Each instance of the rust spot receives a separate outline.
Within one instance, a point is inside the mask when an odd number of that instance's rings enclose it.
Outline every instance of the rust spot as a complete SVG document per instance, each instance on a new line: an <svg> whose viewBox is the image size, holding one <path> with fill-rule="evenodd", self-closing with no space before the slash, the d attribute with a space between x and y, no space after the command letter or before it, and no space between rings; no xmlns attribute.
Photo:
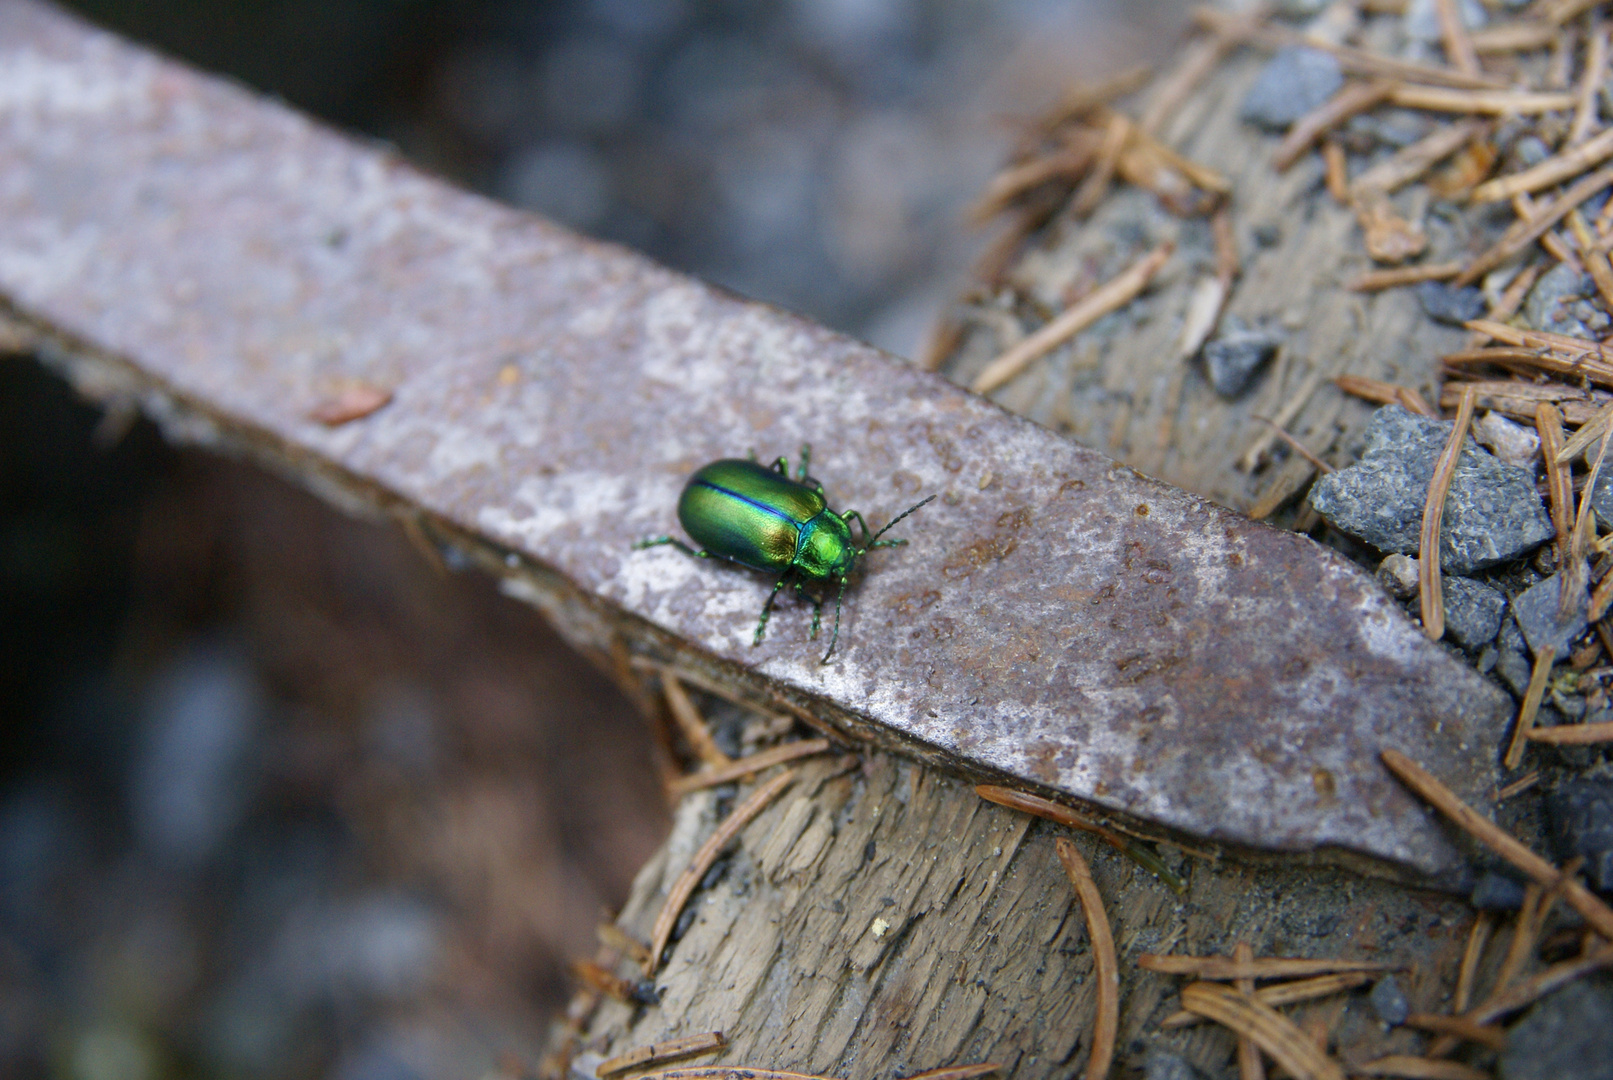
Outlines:
<svg viewBox="0 0 1613 1080"><path fill-rule="evenodd" d="M942 567L942 574L948 577L966 577L988 563L1004 559L1017 548L1017 538L1010 536L994 536L977 540L956 552Z"/></svg>
<svg viewBox="0 0 1613 1080"><path fill-rule="evenodd" d="M1145 503L1137 506L1134 511L1135 515L1139 517L1147 517L1150 511L1148 505Z"/></svg>
<svg viewBox="0 0 1613 1080"><path fill-rule="evenodd" d="M1061 483L1055 494L1055 498L1063 494L1067 491L1080 491L1085 489L1086 485L1085 481L1080 479L1069 479Z"/></svg>
<svg viewBox="0 0 1613 1080"><path fill-rule="evenodd" d="M928 590L917 594L910 593L904 594L896 598L895 606L898 613L906 616L910 616L935 604L941 599L942 594L936 590Z"/></svg>
<svg viewBox="0 0 1613 1080"><path fill-rule="evenodd" d="M317 405L307 413L309 418L327 426L334 427L371 415L389 403L393 396L391 390L364 383L353 383Z"/></svg>
<svg viewBox="0 0 1613 1080"><path fill-rule="evenodd" d="M1228 564L1233 567L1241 567L1244 563L1244 558L1242 554L1238 552L1229 552L1226 557Z"/></svg>
<svg viewBox="0 0 1613 1080"><path fill-rule="evenodd" d="M1033 519L1029 508L1022 507L1015 510L1003 512L996 520L996 524L999 529L1006 529L1012 531L1017 531L1029 525Z"/></svg>
<svg viewBox="0 0 1613 1080"><path fill-rule="evenodd" d="M1166 672L1182 663L1182 657L1170 654L1159 656L1140 653L1119 659L1115 663L1116 669L1123 677L1122 681L1130 685L1134 685L1151 676Z"/></svg>
<svg viewBox="0 0 1613 1080"><path fill-rule="evenodd" d="M1334 775L1327 769L1320 767L1314 767L1311 774L1313 786L1318 796L1324 800L1330 800L1336 797L1337 784Z"/></svg>

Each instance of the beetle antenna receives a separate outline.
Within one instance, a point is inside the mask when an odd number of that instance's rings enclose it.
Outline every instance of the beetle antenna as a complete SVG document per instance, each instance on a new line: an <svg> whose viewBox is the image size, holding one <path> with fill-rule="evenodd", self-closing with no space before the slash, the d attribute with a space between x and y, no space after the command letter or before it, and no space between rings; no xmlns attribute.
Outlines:
<svg viewBox="0 0 1613 1080"><path fill-rule="evenodd" d="M902 520L916 511L934 500L937 496L931 495L899 514L873 536L862 550L864 554L872 548L874 542Z"/></svg>
<svg viewBox="0 0 1613 1080"><path fill-rule="evenodd" d="M842 576L840 587L836 599L835 625L829 648L820 663L827 664L834 651L837 641L840 627L841 603L848 580Z"/></svg>

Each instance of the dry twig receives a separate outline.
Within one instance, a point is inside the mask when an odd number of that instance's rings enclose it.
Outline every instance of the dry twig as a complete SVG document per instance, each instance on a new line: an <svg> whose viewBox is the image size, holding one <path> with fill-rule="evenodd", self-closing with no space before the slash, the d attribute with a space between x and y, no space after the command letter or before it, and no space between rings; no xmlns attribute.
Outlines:
<svg viewBox="0 0 1613 1080"><path fill-rule="evenodd" d="M1562 93L1496 90L1469 90L1432 86L1398 84L1392 89L1389 100L1401 107L1466 114L1507 115L1530 115L1572 109L1575 104L1574 95Z"/></svg>
<svg viewBox="0 0 1613 1080"><path fill-rule="evenodd" d="M1273 165L1279 171L1285 171L1325 133L1357 114L1367 111L1389 99L1395 88L1394 83L1384 80L1349 83L1331 98L1294 122L1273 155Z"/></svg>
<svg viewBox="0 0 1613 1080"><path fill-rule="evenodd" d="M1435 0L1435 7L1441 30L1442 42L1447 61L1464 74L1475 76L1482 74L1475 49L1461 12L1459 0Z"/></svg>
<svg viewBox="0 0 1613 1080"><path fill-rule="evenodd" d="M1408 411L1424 416L1437 418L1438 414L1427 403L1416 390L1363 376L1353 375L1340 375L1333 380L1336 386L1345 393L1382 404L1399 404Z"/></svg>
<svg viewBox="0 0 1613 1080"><path fill-rule="evenodd" d="M1454 153L1475 138L1489 131L1491 127L1489 122L1470 119L1438 128L1427 136L1399 150L1383 161L1364 172L1352 182L1350 189L1355 196L1370 189L1390 193L1419 178L1440 161Z"/></svg>
<svg viewBox="0 0 1613 1080"><path fill-rule="evenodd" d="M1569 724L1548 728L1532 728L1526 735L1531 741L1552 745L1594 745L1613 741L1613 722L1594 722L1588 723Z"/></svg>
<svg viewBox="0 0 1613 1080"><path fill-rule="evenodd" d="M833 745L826 739L819 738L791 742L731 761L725 766L703 770L676 779L670 786L673 796L679 798L694 791L744 779L774 766L829 751Z"/></svg>
<svg viewBox="0 0 1613 1080"><path fill-rule="evenodd" d="M1613 126L1608 131L1557 154L1530 168L1480 184L1473 191L1473 202L1489 203L1542 190L1572 179L1588 169L1613 157Z"/></svg>
<svg viewBox="0 0 1613 1080"><path fill-rule="evenodd" d="M1455 284L1461 286L1470 284L1537 241L1560 222L1569 212L1613 182L1613 168L1604 168L1580 180L1529 218L1514 225L1489 249L1474 260L1464 272L1455 279Z"/></svg>
<svg viewBox="0 0 1613 1080"><path fill-rule="evenodd" d="M658 915L651 934L650 959L645 965L646 974L652 974L658 965L682 909L707 871L725 846L730 841L797 778L797 770L789 769L758 788L735 808L699 849L690 863L675 881Z"/></svg>
<svg viewBox="0 0 1613 1080"><path fill-rule="evenodd" d="M1435 1033L1452 1035L1464 1041L1471 1042L1497 1050L1503 1049L1505 1045L1505 1033L1499 1028L1492 1025L1475 1023L1463 1017L1414 1012L1408 1015L1404 1022L1406 1026Z"/></svg>
<svg viewBox="0 0 1613 1080"><path fill-rule="evenodd" d="M1115 946L1101 898L1086 861L1071 841L1061 838L1056 842L1056 850L1082 907L1094 960L1096 986L1096 1016L1086 1077L1090 1080L1103 1080L1107 1077L1112 1060L1118 1028L1119 1002L1119 977Z"/></svg>
<svg viewBox="0 0 1613 1080"><path fill-rule="evenodd" d="M1584 68L1576 95L1575 115L1566 140L1567 145L1572 146L1581 143L1588 137L1597 117L1597 96L1607 76L1609 44L1607 30L1599 20L1593 19L1588 35Z"/></svg>
<svg viewBox="0 0 1613 1080"><path fill-rule="evenodd" d="M1467 1009L1483 952L1495 925L1494 917L1489 912L1479 912L1464 948L1453 997L1453 1008L1459 1014Z"/></svg>
<svg viewBox="0 0 1613 1080"><path fill-rule="evenodd" d="M1291 1021L1256 999L1231 988L1213 983L1199 982L1188 985L1182 992L1182 1003L1184 1008L1220 1023L1234 1031L1248 1036L1289 1073L1300 1080L1345 1080L1345 1074L1338 1064L1329 1058Z"/></svg>
<svg viewBox="0 0 1613 1080"><path fill-rule="evenodd" d="M663 692L673 719L698 758L709 768L722 768L732 764L732 759L716 745L704 718L689 697L675 674L668 669L662 672Z"/></svg>
<svg viewBox="0 0 1613 1080"><path fill-rule="evenodd" d="M1490 1074L1463 1064L1432 1058L1407 1055L1389 1055L1372 1061L1352 1066L1350 1071L1359 1075L1406 1078L1406 1080L1491 1080Z"/></svg>
<svg viewBox="0 0 1613 1080"><path fill-rule="evenodd" d="M1394 970L1395 965L1376 962L1335 959L1285 958L1258 958L1247 963L1240 963L1223 956L1205 956L1141 954L1136 964L1143 969L1164 974L1193 976L1204 980L1227 981L1245 978L1263 979L1299 977L1346 972L1378 972Z"/></svg>
<svg viewBox="0 0 1613 1080"><path fill-rule="evenodd" d="M685 1057L722 1050L728 1043L722 1032L714 1031L645 1045L606 1060L596 1067L595 1076L601 1080L619 1073Z"/></svg>
<svg viewBox="0 0 1613 1080"><path fill-rule="evenodd" d="M970 389L977 394L987 394L1014 378L1036 359L1065 342L1103 316L1125 305L1139 295L1170 256L1174 246L1167 242L1145 256L1115 278L1099 288L993 361L976 377Z"/></svg>
<svg viewBox="0 0 1613 1080"><path fill-rule="evenodd" d="M1004 1066L997 1063L981 1063L969 1065L941 1067L909 1076L904 1080L968 1080L1002 1070Z"/></svg>
<svg viewBox="0 0 1613 1080"><path fill-rule="evenodd" d="M1274 984L1256 989L1253 994L1256 999L1273 1007L1313 1000L1359 987L1374 980L1372 974L1361 972L1344 972ZM1179 1010L1161 1022L1161 1028L1167 1029L1200 1023L1203 1018L1196 1014Z"/></svg>
<svg viewBox="0 0 1613 1080"><path fill-rule="evenodd" d="M1432 280L1445 280L1456 276L1462 269L1462 264L1446 262L1420 264L1376 270L1364 273L1352 281L1346 288L1358 292L1375 292L1390 288Z"/></svg>
<svg viewBox="0 0 1613 1080"><path fill-rule="evenodd" d="M1544 887L1556 885L1563 876L1558 869L1473 810L1423 768L1398 751L1385 748L1381 757L1392 772L1418 795L1491 850ZM1578 882L1568 879L1563 887L1564 900L1604 937L1613 940L1613 909ZM1613 958L1613 946L1608 953Z"/></svg>
<svg viewBox="0 0 1613 1080"><path fill-rule="evenodd" d="M1464 392L1450 436L1437 462L1427 493L1421 528L1419 548L1419 600L1425 635L1436 642L1444 636L1445 623L1441 571L1440 541L1444 504L1454 472L1466 440L1476 401L1476 393L1469 387Z"/></svg>
<svg viewBox="0 0 1613 1080"><path fill-rule="evenodd" d="M1264 1080L1265 1072L1259 1049L1248 1035L1239 1033L1237 1040L1237 1056L1241 1080ZM1236 944L1234 951L1234 961L1246 964L1254 959L1252 947L1244 940ZM1234 987L1242 994L1253 995L1255 991L1254 981L1251 977L1234 981Z"/></svg>

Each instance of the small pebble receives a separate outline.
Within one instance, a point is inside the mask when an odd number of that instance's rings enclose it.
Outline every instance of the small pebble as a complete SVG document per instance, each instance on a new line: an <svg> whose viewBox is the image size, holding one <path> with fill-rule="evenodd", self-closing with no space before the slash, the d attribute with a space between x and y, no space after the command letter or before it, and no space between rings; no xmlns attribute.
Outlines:
<svg viewBox="0 0 1613 1080"><path fill-rule="evenodd" d="M1560 862L1581 855L1585 860L1584 871L1590 884L1599 891L1613 891L1613 779L1578 779L1562 783L1545 798L1545 806L1554 846Z"/></svg>
<svg viewBox="0 0 1613 1080"><path fill-rule="evenodd" d="M1274 354L1280 342L1274 335L1264 331L1248 329L1232 322L1228 329L1207 343L1202 350L1207 378L1217 393L1226 398L1235 398L1248 389L1258 372Z"/></svg>
<svg viewBox="0 0 1613 1080"><path fill-rule="evenodd" d="M1592 977L1576 980L1537 1003L1522 1019L1507 1031L1507 1046L1498 1063L1502 1080L1613 1080L1613 990L1605 980Z"/></svg>
<svg viewBox="0 0 1613 1080"><path fill-rule="evenodd" d="M1471 905L1480 911L1508 912L1517 910L1521 907L1525 893L1524 886L1511 878L1491 870L1483 874L1478 880L1471 895Z"/></svg>
<svg viewBox="0 0 1613 1080"><path fill-rule="evenodd" d="M1613 447L1610 447L1608 457L1597 477L1597 481L1592 493L1592 507L1603 528L1613 528ZM1592 447L1593 461L1597 447Z"/></svg>
<svg viewBox="0 0 1613 1080"><path fill-rule="evenodd" d="M1434 320L1449 325L1461 327L1466 321L1483 317L1488 309L1488 304L1481 289L1475 286L1453 287L1442 281L1424 281L1417 286L1418 299L1425 313Z"/></svg>
<svg viewBox="0 0 1613 1080"><path fill-rule="evenodd" d="M1529 325L1539 330L1579 337L1598 337L1609 325L1609 317L1587 298L1596 293L1594 282L1589 275L1575 270L1567 264L1558 264L1532 287L1523 306L1523 315Z"/></svg>
<svg viewBox="0 0 1613 1080"><path fill-rule="evenodd" d="M1143 1068L1145 1080L1203 1080L1203 1074L1184 1058L1160 1047L1149 1048L1143 1064Z"/></svg>
<svg viewBox="0 0 1613 1080"><path fill-rule="evenodd" d="M1442 577L1442 589L1445 613L1446 635L1466 649L1471 650L1488 643L1496 637L1506 605L1506 600L1501 591L1463 577Z"/></svg>
<svg viewBox="0 0 1613 1080"><path fill-rule="evenodd" d="M1511 147L1511 152L1520 168L1528 168L1539 164L1551 156L1551 149L1542 139L1532 134L1525 134L1516 140Z"/></svg>
<svg viewBox="0 0 1613 1080"><path fill-rule="evenodd" d="M1343 85L1343 75L1338 62L1332 55L1322 50L1301 46L1287 46L1277 51L1256 79L1243 103L1241 117L1247 121L1272 130L1282 130L1333 96Z"/></svg>
<svg viewBox="0 0 1613 1080"><path fill-rule="evenodd" d="M1512 605L1513 612L1532 653L1537 654L1548 648L1554 649L1557 660L1568 656L1568 644L1587 629L1587 598L1581 597L1566 619L1559 619L1560 574L1555 574L1532 586L1514 598Z"/></svg>
<svg viewBox="0 0 1613 1080"><path fill-rule="evenodd" d="M1442 28L1434 0L1409 0L1402 22L1402 30L1409 37L1428 43L1439 42L1442 38ZM1487 16L1483 6L1476 0L1459 0L1458 9L1463 23L1469 30L1486 26Z"/></svg>
<svg viewBox="0 0 1613 1080"><path fill-rule="evenodd" d="M1489 449L1502 461L1515 467L1533 471L1538 460L1540 440L1537 432L1495 412L1488 412L1474 422L1473 431L1476 441ZM1608 479L1613 481L1613 471L1609 472ZM1609 494L1613 497L1613 487L1609 487ZM1604 486L1599 483L1598 492Z"/></svg>
<svg viewBox="0 0 1613 1080"><path fill-rule="evenodd" d="M1322 477L1311 489L1311 505L1333 526L1383 551L1410 554L1418 552L1423 508L1436 463L1451 432L1451 422L1415 415L1394 404L1377 411L1366 428L1366 447L1358 463ZM1460 455L1445 504L1440 549L1442 567L1448 573L1463 575L1519 556L1553 537L1553 528L1530 473L1504 463L1470 440Z"/></svg>
<svg viewBox="0 0 1613 1080"><path fill-rule="evenodd" d="M1418 560L1405 554L1395 553L1385 557L1378 567L1376 573L1377 579L1389 594L1399 599L1406 599L1418 592L1420 571Z"/></svg>
<svg viewBox="0 0 1613 1080"><path fill-rule="evenodd" d="M1394 977L1390 975L1378 980L1369 996L1369 1001L1374 1011L1380 1020L1388 1025L1397 1027L1405 1023L1410 1014L1410 1006Z"/></svg>

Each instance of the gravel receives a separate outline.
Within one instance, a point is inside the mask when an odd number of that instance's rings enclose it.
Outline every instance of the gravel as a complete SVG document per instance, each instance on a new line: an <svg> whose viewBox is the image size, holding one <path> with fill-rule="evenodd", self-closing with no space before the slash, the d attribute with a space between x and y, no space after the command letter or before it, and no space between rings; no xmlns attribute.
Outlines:
<svg viewBox="0 0 1613 1080"><path fill-rule="evenodd" d="M1244 120L1272 130L1281 130L1326 101L1343 86L1343 76L1338 61L1326 51L1301 46L1288 46L1276 52L1252 85L1243 103L1241 115Z"/></svg>
<svg viewBox="0 0 1613 1080"><path fill-rule="evenodd" d="M1601 891L1613 891L1613 779L1580 779L1564 782L1546 797L1545 804L1554 847L1561 862L1579 855L1585 857L1584 871L1591 885Z"/></svg>
<svg viewBox="0 0 1613 1080"><path fill-rule="evenodd" d="M1332 526L1383 551L1414 554L1418 549L1423 507L1437 460L1449 436L1452 422L1414 415L1396 404L1379 409L1367 426L1365 451L1358 463L1322 477L1311 490L1311 504ZM1460 576L1512 559L1550 539L1555 534L1530 473L1501 461L1469 439L1459 458L1444 509L1440 549L1443 569Z"/></svg>
<svg viewBox="0 0 1613 1080"><path fill-rule="evenodd" d="M1486 585L1462 577L1444 577L1442 581L1447 636L1470 651L1495 640L1506 605L1505 596L1497 590Z"/></svg>
<svg viewBox="0 0 1613 1080"><path fill-rule="evenodd" d="M1417 286L1417 297L1425 313L1436 321L1454 326L1462 326L1466 321L1483 317L1488 310L1488 303L1481 289L1475 286L1453 287L1440 281L1424 281Z"/></svg>
<svg viewBox="0 0 1613 1080"><path fill-rule="evenodd" d="M1498 1063L1503 1080L1613 1080L1613 990L1604 979L1588 978L1573 982L1537 1003L1507 1034L1507 1046Z"/></svg>
<svg viewBox="0 0 1613 1080"><path fill-rule="evenodd" d="M1537 655L1545 649L1553 648L1558 659L1567 657L1569 643L1587 628L1587 601L1582 597L1566 618L1559 618L1560 575L1553 575L1532 586L1514 598L1512 606L1515 617L1532 653Z"/></svg>
<svg viewBox="0 0 1613 1080"><path fill-rule="evenodd" d="M1217 393L1226 398L1235 398L1247 390L1258 372L1271 358L1280 343L1279 339L1268 331L1246 328L1233 323L1228 330L1207 343L1203 350L1207 378Z"/></svg>
<svg viewBox="0 0 1613 1080"><path fill-rule="evenodd" d="M1378 1018L1386 1024L1397 1027L1405 1023L1411 1012L1409 1003L1394 977L1390 975L1379 980L1374 986L1369 996L1369 1002Z"/></svg>

